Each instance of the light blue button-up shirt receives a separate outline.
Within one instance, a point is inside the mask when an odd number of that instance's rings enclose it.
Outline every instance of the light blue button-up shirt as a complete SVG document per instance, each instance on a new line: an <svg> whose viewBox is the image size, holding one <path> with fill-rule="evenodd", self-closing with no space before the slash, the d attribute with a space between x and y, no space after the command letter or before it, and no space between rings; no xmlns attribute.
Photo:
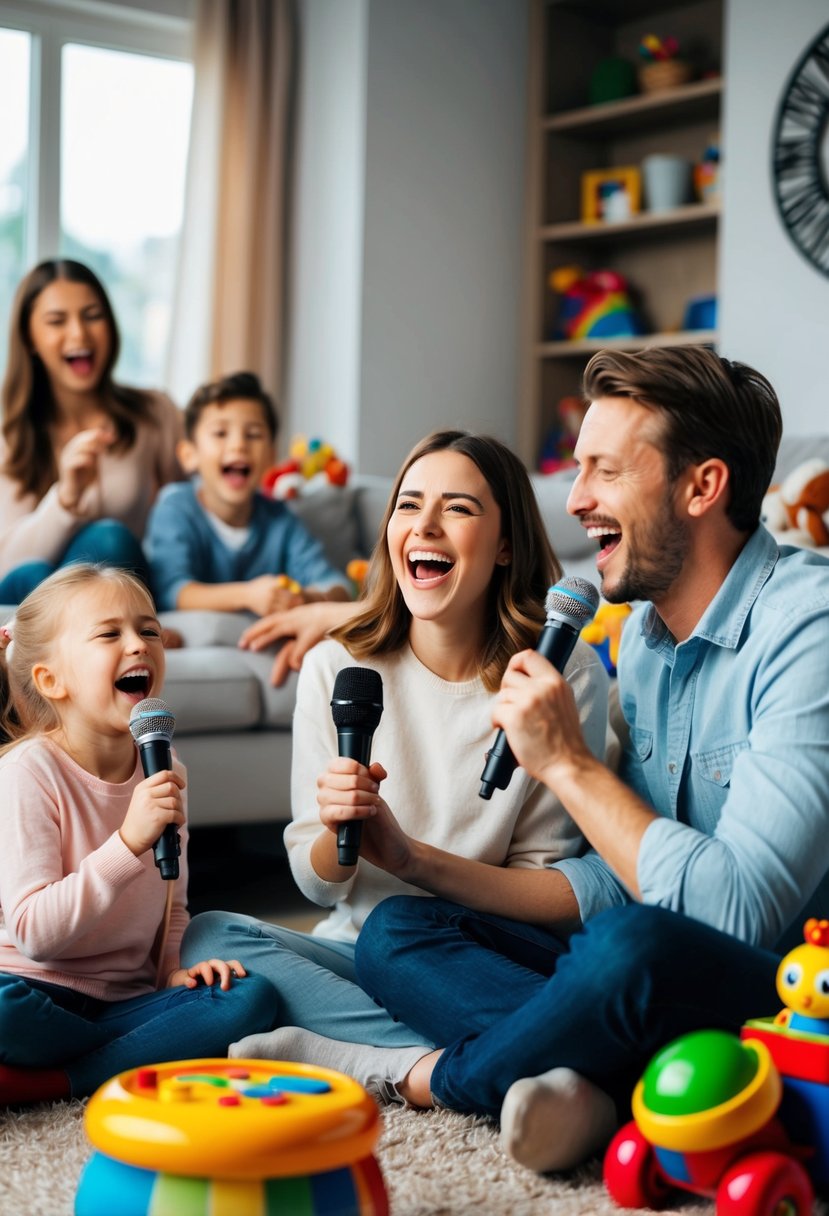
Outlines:
<svg viewBox="0 0 829 1216"><path fill-rule="evenodd" d="M811 914L827 915L829 883L821 883L829 868L829 561L811 551L778 546L762 525L750 538L690 638L677 645L651 604L639 604L625 626L618 664L620 704L631 733L619 775L661 816L644 831L638 859L637 876L643 902L682 912L755 944L773 946L796 918ZM606 907L628 901L630 895L605 861L592 851L581 858L556 863L571 882L583 921Z"/></svg>

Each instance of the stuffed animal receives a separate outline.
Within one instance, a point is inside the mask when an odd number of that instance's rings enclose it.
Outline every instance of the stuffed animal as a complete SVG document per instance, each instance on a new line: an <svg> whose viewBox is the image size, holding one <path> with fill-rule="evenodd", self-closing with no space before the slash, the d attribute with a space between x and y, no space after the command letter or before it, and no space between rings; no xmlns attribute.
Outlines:
<svg viewBox="0 0 829 1216"><path fill-rule="evenodd" d="M263 477L262 488L274 498L284 500L297 497L306 484L320 478L332 485L344 486L347 482L349 473L348 466L337 457L332 447L318 438L308 440L303 436L297 436L292 440L289 451L289 459L269 469Z"/></svg>
<svg viewBox="0 0 829 1216"><path fill-rule="evenodd" d="M767 527L781 542L806 547L829 547L829 464L818 458L811 458L795 468L779 485L772 486L763 501L762 516Z"/></svg>

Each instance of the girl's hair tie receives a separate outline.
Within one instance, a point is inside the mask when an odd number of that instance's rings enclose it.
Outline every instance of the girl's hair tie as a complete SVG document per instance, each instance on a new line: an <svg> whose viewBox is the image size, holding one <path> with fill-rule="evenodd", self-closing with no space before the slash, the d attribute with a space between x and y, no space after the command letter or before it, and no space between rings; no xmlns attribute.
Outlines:
<svg viewBox="0 0 829 1216"><path fill-rule="evenodd" d="M13 647L14 617L10 621L0 628L0 636L3 640L0 646L0 651L4 651L7 663L11 657L12 645Z"/></svg>

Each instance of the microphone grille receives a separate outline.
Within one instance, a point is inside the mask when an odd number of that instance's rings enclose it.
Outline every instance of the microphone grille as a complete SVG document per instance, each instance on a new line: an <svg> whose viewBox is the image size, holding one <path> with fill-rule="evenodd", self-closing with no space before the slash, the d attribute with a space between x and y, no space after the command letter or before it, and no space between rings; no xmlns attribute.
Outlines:
<svg viewBox="0 0 829 1216"><path fill-rule="evenodd" d="M173 735L175 726L175 717L168 705L160 698L145 698L134 706L130 715L129 727L133 738L136 743L149 734L159 734L171 739Z"/></svg>
<svg viewBox="0 0 829 1216"><path fill-rule="evenodd" d="M373 730L378 725L383 709L383 698L382 679L378 672L369 668L351 667L340 670L336 676L331 703L333 720L336 727L347 726L363 726Z"/></svg>
<svg viewBox="0 0 829 1216"><path fill-rule="evenodd" d="M569 576L562 579L548 590L545 605L547 616L553 615L564 618L576 628L580 629L591 621L599 605L599 592L591 582L578 576Z"/></svg>

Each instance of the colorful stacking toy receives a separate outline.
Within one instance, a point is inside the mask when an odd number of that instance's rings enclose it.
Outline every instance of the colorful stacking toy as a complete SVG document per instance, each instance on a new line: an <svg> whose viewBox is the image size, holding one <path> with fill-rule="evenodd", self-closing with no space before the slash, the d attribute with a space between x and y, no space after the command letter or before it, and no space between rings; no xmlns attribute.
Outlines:
<svg viewBox="0 0 829 1216"><path fill-rule="evenodd" d="M80 1178L74 1216L265 1216L388 1216L388 1203L383 1179L373 1153L380 1131L379 1110L360 1084L336 1071L290 1063L252 1060L196 1059L129 1070L109 1080L91 1098L84 1118L87 1135L96 1150Z"/></svg>

